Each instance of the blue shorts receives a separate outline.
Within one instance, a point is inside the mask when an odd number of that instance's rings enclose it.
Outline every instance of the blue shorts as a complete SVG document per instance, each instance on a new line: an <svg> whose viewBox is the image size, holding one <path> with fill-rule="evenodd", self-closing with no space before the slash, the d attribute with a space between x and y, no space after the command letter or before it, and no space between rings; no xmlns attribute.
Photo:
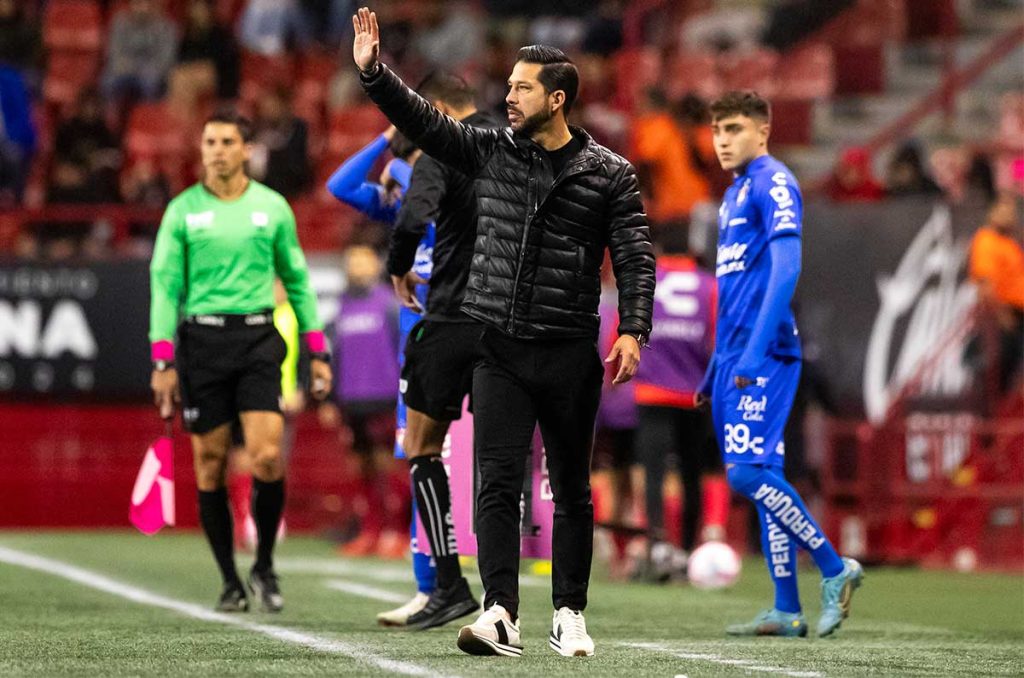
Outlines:
<svg viewBox="0 0 1024 678"><path fill-rule="evenodd" d="M725 464L743 463L768 465L778 467L783 466L785 449L783 434L798 385L802 362L798 359L784 361L770 357L766 362L765 376L758 379L758 383L740 390L734 384L734 369L739 356L735 358L718 358L712 391L712 412L718 442Z"/></svg>

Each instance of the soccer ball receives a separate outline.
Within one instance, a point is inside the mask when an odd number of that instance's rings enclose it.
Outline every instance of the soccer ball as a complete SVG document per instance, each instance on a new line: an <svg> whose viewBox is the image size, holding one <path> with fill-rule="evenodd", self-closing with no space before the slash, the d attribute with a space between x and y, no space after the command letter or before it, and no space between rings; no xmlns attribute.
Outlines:
<svg viewBox="0 0 1024 678"><path fill-rule="evenodd" d="M691 553L688 563L687 572L689 581L696 587L700 589L719 589L731 586L737 581L741 570L741 560L733 548L722 542L706 542Z"/></svg>

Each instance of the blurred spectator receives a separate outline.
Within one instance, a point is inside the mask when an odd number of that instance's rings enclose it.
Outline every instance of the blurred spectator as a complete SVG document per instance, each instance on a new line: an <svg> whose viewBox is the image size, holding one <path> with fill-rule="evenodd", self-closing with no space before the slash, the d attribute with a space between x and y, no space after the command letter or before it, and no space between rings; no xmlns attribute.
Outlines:
<svg viewBox="0 0 1024 678"><path fill-rule="evenodd" d="M257 104L257 113L254 125L253 153L250 168L253 177L286 196L291 197L301 192L309 186L312 178L312 171L308 148L308 128L307 123L293 114L288 93L285 89L274 89L264 94Z"/></svg>
<svg viewBox="0 0 1024 678"><path fill-rule="evenodd" d="M113 197L121 158L118 139L108 126L103 116L103 102L96 88L86 88L79 96L73 113L58 126L55 137L55 156L85 168L88 174L88 183L98 188L107 197Z"/></svg>
<svg viewBox="0 0 1024 678"><path fill-rule="evenodd" d="M249 0L239 20L237 33L242 47L250 51L266 56L279 56L291 51L302 51L310 42L310 29L300 8L297 0Z"/></svg>
<svg viewBox="0 0 1024 678"><path fill-rule="evenodd" d="M694 204L709 200L709 186L695 159L699 152L690 143L670 111L663 91L653 89L648 92L644 108L634 121L631 158L636 166L642 187L649 199L645 201L649 217L654 224L687 219Z"/></svg>
<svg viewBox="0 0 1024 678"><path fill-rule="evenodd" d="M704 176L708 183L711 196L722 196L733 180L732 174L721 169L714 148L710 114L707 102L697 94L689 92L672 105L673 114L691 151L690 156L694 169Z"/></svg>
<svg viewBox="0 0 1024 678"><path fill-rule="evenodd" d="M886 176L886 191L889 196L897 197L910 196L934 196L941 195L942 191L926 169L921 150L918 144L913 141L908 141L898 149L888 165Z"/></svg>
<svg viewBox="0 0 1024 678"><path fill-rule="evenodd" d="M881 200L884 196L884 190L880 183L874 178L871 167L871 157L865 149L858 147L853 147L845 150L842 154L833 173L826 186L827 195L835 202L873 202Z"/></svg>
<svg viewBox="0 0 1024 678"><path fill-rule="evenodd" d="M156 0L131 0L127 8L115 14L109 33L107 48L106 66L103 76L103 89L106 96L112 98L132 97L138 94L147 100L161 97L166 79L174 63L177 45L177 37L174 24L161 12Z"/></svg>
<svg viewBox="0 0 1024 678"><path fill-rule="evenodd" d="M351 39L352 24L351 19L358 6L356 0L300 0L309 25L313 28L316 40L329 49L337 49L338 45Z"/></svg>
<svg viewBox="0 0 1024 678"><path fill-rule="evenodd" d="M856 0L783 0L779 2L774 2L770 11L762 41L766 46L781 52L791 47L821 28L839 14L856 4Z"/></svg>
<svg viewBox="0 0 1024 678"><path fill-rule="evenodd" d="M32 106L23 76L16 70L9 66L0 65L0 205L20 202L22 197L36 143L36 135L32 119Z"/></svg>
<svg viewBox="0 0 1024 678"><path fill-rule="evenodd" d="M623 4L622 0L602 0L595 15L590 16L586 21L581 47L582 52L607 56L621 48L623 43L623 24L622 20Z"/></svg>
<svg viewBox="0 0 1024 678"><path fill-rule="evenodd" d="M413 36L413 46L418 54L433 66L456 70L465 62L476 57L480 53L482 46L483 25L470 4L461 0L450 2L439 0L425 0L418 6L418 12L422 12L423 22Z"/></svg>
<svg viewBox="0 0 1024 678"><path fill-rule="evenodd" d="M1024 249L1021 245L1016 199L1004 196L990 207L986 224L979 229L971 244L969 274L979 287L981 303L987 306L995 316L1001 336L999 380L1001 389L1005 391L1020 364L1024 350Z"/></svg>
<svg viewBox="0 0 1024 678"><path fill-rule="evenodd" d="M383 263L373 248L354 244L345 253L346 289L341 296L339 313L328 332L332 337L334 366L337 376L332 401L321 406L319 412L321 423L329 428L337 428L339 413L351 434L351 448L358 458L359 468L354 508L361 522L358 537L344 548L347 555L366 555L381 548L386 551L380 555L400 555L407 549L409 537L397 552L391 551L395 535L409 524L399 507L408 490L397 496L389 479L395 473L393 455L395 425L396 385L399 377L395 356L398 350L398 305L390 285L382 281ZM408 476L403 472L400 487L408 488Z"/></svg>
<svg viewBox="0 0 1024 678"><path fill-rule="evenodd" d="M56 157L53 164L46 193L46 202L51 205L66 206L107 202L104 198L110 198L99 193L92 182L88 167L82 162L65 157ZM37 230L44 257L49 260L64 260L77 256L81 246L92 229L93 223L87 219L62 219L39 223Z"/></svg>
<svg viewBox="0 0 1024 678"><path fill-rule="evenodd" d="M34 73L41 67L42 48L41 33L38 25L26 16L22 3L15 0L0 0L0 64L6 64L18 69L25 75L34 80Z"/></svg>
<svg viewBox="0 0 1024 678"><path fill-rule="evenodd" d="M122 181L122 188L121 193L125 202L131 205L156 209L164 209L171 198L171 190L169 181L165 174L159 169L155 161L148 157L139 157L128 169Z"/></svg>
<svg viewBox="0 0 1024 678"><path fill-rule="evenodd" d="M210 0L191 0L188 5L184 30L178 53L178 65L198 69L203 69L212 74L213 79L212 88L220 99L232 99L238 96L240 73L240 58L237 44L231 30L216 22L213 8ZM209 77L204 74L195 77Z"/></svg>

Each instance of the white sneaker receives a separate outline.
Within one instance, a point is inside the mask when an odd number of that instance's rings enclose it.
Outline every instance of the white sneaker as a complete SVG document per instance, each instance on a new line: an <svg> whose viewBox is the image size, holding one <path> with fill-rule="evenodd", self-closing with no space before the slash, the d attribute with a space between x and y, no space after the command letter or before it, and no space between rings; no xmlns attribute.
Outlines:
<svg viewBox="0 0 1024 678"><path fill-rule="evenodd" d="M482 613L473 624L462 627L459 631L457 645L464 652L474 655L490 655L521 656L523 651L517 618L513 623L508 612L501 605L495 604Z"/></svg>
<svg viewBox="0 0 1024 678"><path fill-rule="evenodd" d="M594 644L592 639L587 633L585 621L581 612L571 610L565 606L555 611L553 615L552 630L549 637L549 644L551 648L563 656L594 656Z"/></svg>
<svg viewBox="0 0 1024 678"><path fill-rule="evenodd" d="M379 613L377 616L377 622L382 626L394 627L399 626L405 626L409 617L423 609L429 600L429 596L422 592L418 592L413 598L403 605L395 609Z"/></svg>

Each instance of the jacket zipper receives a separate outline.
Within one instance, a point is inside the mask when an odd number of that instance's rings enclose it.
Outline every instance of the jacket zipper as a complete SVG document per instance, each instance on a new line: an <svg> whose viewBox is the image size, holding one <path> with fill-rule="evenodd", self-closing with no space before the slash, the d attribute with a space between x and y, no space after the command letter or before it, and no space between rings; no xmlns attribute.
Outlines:
<svg viewBox="0 0 1024 678"><path fill-rule="evenodd" d="M520 278L525 257L525 250L533 218L539 210L540 205L536 203L536 196L532 194L534 200L533 209L528 212L524 226L524 230L519 254L514 282L509 319L506 325L507 332L515 337L516 319L516 307ZM583 171L590 168L592 164L589 158L581 163L576 164L561 173L554 180L548 193L548 197L562 181ZM528 183L528 199L533 191L530 187L534 184L534 177L530 176Z"/></svg>

